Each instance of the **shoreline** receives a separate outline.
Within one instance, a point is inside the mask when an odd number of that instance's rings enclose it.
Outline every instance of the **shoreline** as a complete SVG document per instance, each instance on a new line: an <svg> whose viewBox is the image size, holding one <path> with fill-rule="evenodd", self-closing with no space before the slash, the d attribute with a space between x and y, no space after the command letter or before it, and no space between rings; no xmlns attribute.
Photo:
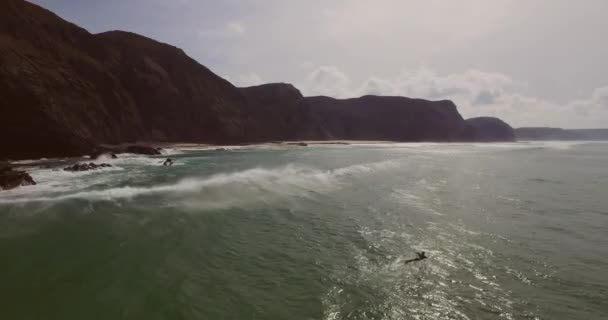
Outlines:
<svg viewBox="0 0 608 320"><path fill-rule="evenodd" d="M451 142L433 141L411 141L369 140L288 140L286 141L278 141L254 143L232 144L217 144L203 143L181 142L143 142L116 144L100 144L99 147L105 152L101 152L97 155L110 154L135 154L153 156L163 156L162 150L172 149L183 150L194 150L199 149L213 151L224 151L233 148L243 148L261 146L290 147L299 146L303 147L310 146L335 145L335 146L364 145L399 144L405 145L414 144L437 144L452 145L467 144L518 143L551 142L566 142L595 143L608 142L608 140L529 140L507 141L491 141L487 142L479 141L455 141ZM28 166L32 164L64 162L88 160L95 160L89 155L83 155L79 156L53 157L48 157L21 159L7 159L1 160L13 166L18 167ZM155 155L142 153L120 151L129 146L137 146L159 150L160 153Z"/></svg>

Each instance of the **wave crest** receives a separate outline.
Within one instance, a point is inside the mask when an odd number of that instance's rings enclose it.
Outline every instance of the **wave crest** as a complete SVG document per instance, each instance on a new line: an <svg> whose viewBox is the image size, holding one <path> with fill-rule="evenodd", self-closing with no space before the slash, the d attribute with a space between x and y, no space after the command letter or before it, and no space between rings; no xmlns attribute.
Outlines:
<svg viewBox="0 0 608 320"><path fill-rule="evenodd" d="M330 170L322 170L291 165L273 169L256 168L230 173L215 174L208 177L188 177L171 184L148 186L129 186L117 187L100 190L86 190L73 193L53 196L47 194L36 197L28 196L22 192L18 198L7 193L7 197L0 197L0 203L48 202L75 199L83 199L97 201L103 201L134 198L139 196L162 195L172 198L190 199L193 205L201 206L206 204L221 203L231 203L255 199L262 200L269 200L273 198L289 196L305 197L312 193L328 192L340 187L344 179L368 174L397 166L396 161L383 161L373 163L356 165ZM35 186L27 191L35 190Z"/></svg>

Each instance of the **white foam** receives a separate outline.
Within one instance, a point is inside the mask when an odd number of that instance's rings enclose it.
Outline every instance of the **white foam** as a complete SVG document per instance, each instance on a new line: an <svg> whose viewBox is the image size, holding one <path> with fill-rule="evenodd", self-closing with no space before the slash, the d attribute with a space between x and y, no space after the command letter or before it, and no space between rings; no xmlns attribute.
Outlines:
<svg viewBox="0 0 608 320"><path fill-rule="evenodd" d="M184 153L184 151L177 148L164 148L161 150L161 154L164 155L179 155Z"/></svg>
<svg viewBox="0 0 608 320"><path fill-rule="evenodd" d="M72 179L65 181L65 177L73 173L58 171L42 171L33 173L42 183L38 186L16 189L14 193L0 193L0 203L15 203L57 201L71 199L106 200L125 199L140 196L161 194L170 196L185 197L192 194L197 195L188 199L193 206L221 206L258 199L262 200L274 197L293 196L305 196L311 192L327 192L340 187L342 178L371 173L388 168L394 165L393 161L383 161L374 163L357 165L331 170L322 170L293 166L289 166L271 169L257 168L232 173L218 174L207 177L195 177L183 179L173 184L159 185L148 187L128 186L97 190L82 190L100 180ZM64 191L61 186L82 191L67 194L53 195L48 192ZM120 170L116 168L107 168L106 171ZM106 179L117 179L117 177L105 176ZM95 173L100 171L90 171Z"/></svg>
<svg viewBox="0 0 608 320"><path fill-rule="evenodd" d="M276 144L256 144L252 145L227 145L205 146L179 146L174 149L179 152L206 151L227 151L250 150L277 150L282 149L282 145Z"/></svg>
<svg viewBox="0 0 608 320"><path fill-rule="evenodd" d="M544 142L533 143L548 149L561 150L569 150L576 146L577 146L589 143L588 142L582 141L542 141Z"/></svg>
<svg viewBox="0 0 608 320"><path fill-rule="evenodd" d="M116 158L114 159L106 155L105 155L92 161L84 161L84 163L92 162L98 164L106 163L116 167L127 166L161 166L165 159L133 154L121 154ZM180 165L183 163L177 162L173 165Z"/></svg>
<svg viewBox="0 0 608 320"><path fill-rule="evenodd" d="M96 170L77 172L69 172L59 168L52 169L42 168L34 168L28 171L37 184L32 186L27 186L21 187L11 190L3 191L0 195L0 203L28 202L27 199L50 198L49 195L76 190L81 190L92 186L96 184L107 183L117 178L115 174L124 170L122 168L114 167L102 168Z"/></svg>
<svg viewBox="0 0 608 320"><path fill-rule="evenodd" d="M14 164L21 165L25 165L36 164L40 162L48 161L48 159L46 158L42 158L38 159L32 159L16 161L12 162Z"/></svg>

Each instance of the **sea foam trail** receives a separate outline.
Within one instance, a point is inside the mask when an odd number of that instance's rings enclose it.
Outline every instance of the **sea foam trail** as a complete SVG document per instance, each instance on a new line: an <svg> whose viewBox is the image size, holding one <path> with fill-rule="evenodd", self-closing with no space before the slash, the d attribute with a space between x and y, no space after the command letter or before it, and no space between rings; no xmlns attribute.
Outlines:
<svg viewBox="0 0 608 320"><path fill-rule="evenodd" d="M199 194L205 191L202 198L211 194L217 197L240 197L244 193L252 195L272 194L279 195L296 195L314 191L318 192L329 191L340 187L342 179L367 174L397 166L397 161L391 160L372 163L355 165L331 170L321 170L290 165L283 167L270 169L256 168L230 173L216 174L208 177L196 178L185 178L173 184L159 185L147 187L141 186L128 186L97 190L89 190L54 196L43 196L29 197L20 192L21 197L11 197L10 193L0 194L0 204L59 201L73 199L81 199L102 201L135 198L133 197L159 194L173 196L186 196L190 194ZM34 191L37 186L32 186L28 191Z"/></svg>

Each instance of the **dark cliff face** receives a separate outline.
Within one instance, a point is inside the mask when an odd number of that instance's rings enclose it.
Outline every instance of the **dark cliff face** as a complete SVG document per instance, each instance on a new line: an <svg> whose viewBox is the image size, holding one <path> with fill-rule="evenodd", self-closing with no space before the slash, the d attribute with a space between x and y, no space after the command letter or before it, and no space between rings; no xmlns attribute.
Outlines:
<svg viewBox="0 0 608 320"><path fill-rule="evenodd" d="M249 123L247 140L253 142L280 140L325 140L327 136L314 115L310 106L299 90L289 84L276 83L244 88L239 88L247 102L247 112Z"/></svg>
<svg viewBox="0 0 608 320"><path fill-rule="evenodd" d="M500 119L491 117L479 117L469 119L466 121L474 130L474 140L484 142L492 142L505 141L503 142L515 141L515 132L512 127Z"/></svg>
<svg viewBox="0 0 608 320"><path fill-rule="evenodd" d="M108 70L118 78L123 88L127 91L135 106L149 138L155 141L213 142L217 143L241 141L246 137L246 118L243 113L243 98L235 87L189 57L180 49L131 33L119 31L113 31L100 34L94 36L103 49L94 54L98 60L103 62Z"/></svg>
<svg viewBox="0 0 608 320"><path fill-rule="evenodd" d="M0 119L0 157L23 158L78 155L89 152L95 144L141 141L169 141L228 142L242 141L246 136L243 112L244 98L236 88L187 56L182 50L128 32L110 32L94 35L37 6L21 0L5 0L0 3Z"/></svg>
<svg viewBox="0 0 608 320"><path fill-rule="evenodd" d="M2 0L0 4L0 125L0 158L14 159L71 156L95 153L98 145L140 142L244 143L283 140L316 140L337 139L415 141L467 141L474 138L473 129L464 121L451 101L434 102L400 97L380 97L368 96L355 99L340 100L324 97L304 98L296 88L287 84L271 84L247 88L237 88L187 56L181 49L128 32L114 31L94 35L44 9L23 0Z"/></svg>
<svg viewBox="0 0 608 320"><path fill-rule="evenodd" d="M472 134L470 129L451 101L431 101L398 97L366 96L359 98L340 100L322 96L305 98L322 127L331 139L361 140L423 141L464 141L471 140Z"/></svg>
<svg viewBox="0 0 608 320"><path fill-rule="evenodd" d="M143 134L143 127L133 106L116 77L109 73L103 65L86 53L100 48L87 31L65 21L48 11L24 1L6 0L0 3L0 97L0 118L3 122L0 126L0 156L23 157L72 155L85 152L95 140L115 141L134 138Z"/></svg>

